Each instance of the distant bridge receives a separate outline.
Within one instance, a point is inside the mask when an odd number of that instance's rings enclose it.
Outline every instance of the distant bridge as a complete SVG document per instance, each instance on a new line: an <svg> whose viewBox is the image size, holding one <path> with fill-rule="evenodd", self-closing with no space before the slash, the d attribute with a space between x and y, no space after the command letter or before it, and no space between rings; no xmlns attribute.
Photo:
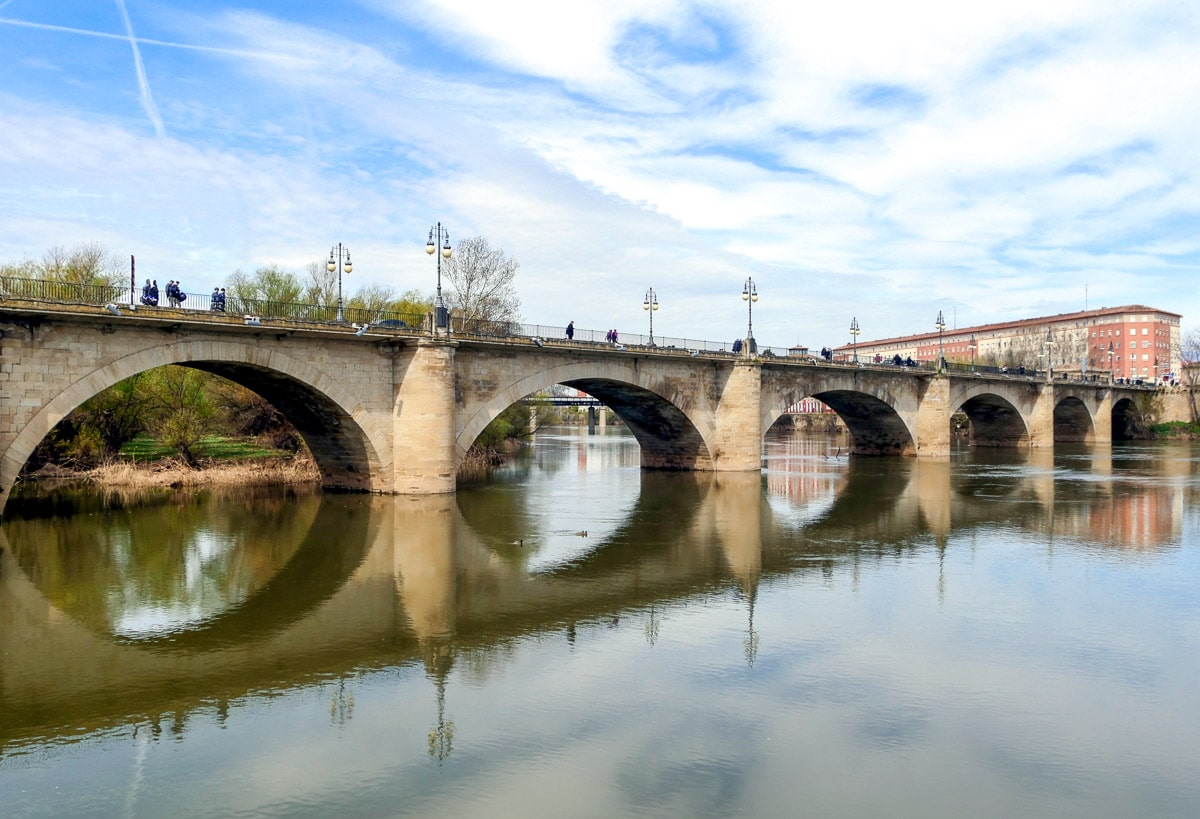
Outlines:
<svg viewBox="0 0 1200 819"><path fill-rule="evenodd" d="M523 403L533 406L593 407L599 407L604 406L599 400L589 395L571 396L539 395L533 395L522 399Z"/></svg>
<svg viewBox="0 0 1200 819"><path fill-rule="evenodd" d="M617 345L539 336L495 335L502 328L461 325L452 333L422 325L351 324L295 318L250 317L184 309L79 303L8 292L0 302L0 505L35 447L68 413L99 392L135 374L172 363L221 375L258 393L288 417L308 444L328 488L422 495L454 491L458 463L487 424L511 405L558 383L584 392L612 410L639 440L643 468L726 472L755 471L761 468L763 434L788 408L811 396L832 408L850 430L852 453L949 458L952 414L960 410L970 418L973 445L1046 448L1061 440L1105 444L1122 435L1149 387L963 371L822 362L774 355L766 348L740 354L698 348ZM1186 418L1185 401L1165 395L1167 417Z"/></svg>

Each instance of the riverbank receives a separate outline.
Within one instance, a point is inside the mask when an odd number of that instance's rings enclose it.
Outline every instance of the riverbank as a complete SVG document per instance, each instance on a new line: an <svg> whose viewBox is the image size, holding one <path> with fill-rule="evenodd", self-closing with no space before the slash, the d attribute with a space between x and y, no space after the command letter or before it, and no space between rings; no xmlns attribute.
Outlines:
<svg viewBox="0 0 1200 819"><path fill-rule="evenodd" d="M1192 424L1184 422L1167 422L1152 426L1150 432L1152 437L1161 440L1182 440L1189 441L1200 440L1200 424Z"/></svg>
<svg viewBox="0 0 1200 819"><path fill-rule="evenodd" d="M23 476L22 481L39 482L76 482L108 487L154 488L270 486L315 483L320 482L320 472L309 457L297 457L240 461L209 462L196 469L177 459L161 460L151 462L115 461L85 470L74 470L58 466L48 466L31 475Z"/></svg>

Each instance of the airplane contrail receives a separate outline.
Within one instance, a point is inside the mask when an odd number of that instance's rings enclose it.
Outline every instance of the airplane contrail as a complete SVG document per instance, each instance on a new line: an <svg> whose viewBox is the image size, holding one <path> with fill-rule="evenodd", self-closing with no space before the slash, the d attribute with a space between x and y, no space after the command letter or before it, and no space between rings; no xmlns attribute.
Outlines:
<svg viewBox="0 0 1200 819"><path fill-rule="evenodd" d="M139 44L234 56L239 56L264 60L283 60L290 59L289 55L284 54L223 47L208 46L159 40L146 38L136 38ZM128 41L129 36L73 27L33 22L12 18L0 17L0 25L7 25L95 37L105 39ZM14 1L6 0L5 5Z"/></svg>
<svg viewBox="0 0 1200 819"><path fill-rule="evenodd" d="M115 0L124 22L128 40L132 49L142 105L155 128L156 134L161 137L165 132L163 121L152 96L139 48L126 7L125 0Z"/></svg>

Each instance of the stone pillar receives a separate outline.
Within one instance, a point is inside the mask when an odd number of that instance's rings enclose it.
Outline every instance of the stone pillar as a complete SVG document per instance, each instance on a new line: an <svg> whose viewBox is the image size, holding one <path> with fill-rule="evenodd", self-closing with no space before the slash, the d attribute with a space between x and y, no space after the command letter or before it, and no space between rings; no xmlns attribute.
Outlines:
<svg viewBox="0 0 1200 819"><path fill-rule="evenodd" d="M454 492L456 487L456 465L455 342L436 339L421 339L415 348L406 348L397 355L393 387L396 395L393 414L394 491L399 494L434 494Z"/></svg>
<svg viewBox="0 0 1200 819"><path fill-rule="evenodd" d="M1045 448L1054 449L1054 423L1055 387L1051 381L1041 386L1039 393L1034 403L1028 420L1029 426L1029 444L1031 448Z"/></svg>
<svg viewBox="0 0 1200 819"><path fill-rule="evenodd" d="M951 439L950 424L950 378L943 374L939 374L930 380L926 389L920 400L916 415L917 457L922 458L944 460L949 460Z"/></svg>
<svg viewBox="0 0 1200 819"><path fill-rule="evenodd" d="M757 471L761 469L762 457L761 386L761 363L753 360L738 360L732 366L731 372L722 389L714 419L715 435L712 462L714 471Z"/></svg>
<svg viewBox="0 0 1200 819"><path fill-rule="evenodd" d="M1104 394L1097 406L1093 419L1093 440L1096 445L1103 446L1111 446L1112 440L1112 394L1111 390Z"/></svg>

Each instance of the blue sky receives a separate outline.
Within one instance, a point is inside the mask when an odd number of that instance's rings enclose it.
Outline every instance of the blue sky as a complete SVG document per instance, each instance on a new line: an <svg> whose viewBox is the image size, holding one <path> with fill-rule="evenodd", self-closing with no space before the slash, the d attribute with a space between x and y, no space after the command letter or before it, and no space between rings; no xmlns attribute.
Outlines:
<svg viewBox="0 0 1200 819"><path fill-rule="evenodd" d="M760 344L839 345L855 316L866 339L931 331L939 309L953 327L1135 302L1182 313L1188 330L1200 315L1200 4L1185 2L867 2L619 0L561 2L456 0L343 2L175 0L0 0L0 260L39 258L48 247L96 240L120 256L137 254L139 271L205 293L234 270L276 263L299 272L341 241L353 249L355 269L346 289L368 282L433 291L436 268L423 249L430 225L441 220L454 240L479 235L517 260L523 317L534 323L647 332L643 295L653 285L659 300L655 334L731 340L747 329L742 284L752 276L761 296L752 316Z"/></svg>

